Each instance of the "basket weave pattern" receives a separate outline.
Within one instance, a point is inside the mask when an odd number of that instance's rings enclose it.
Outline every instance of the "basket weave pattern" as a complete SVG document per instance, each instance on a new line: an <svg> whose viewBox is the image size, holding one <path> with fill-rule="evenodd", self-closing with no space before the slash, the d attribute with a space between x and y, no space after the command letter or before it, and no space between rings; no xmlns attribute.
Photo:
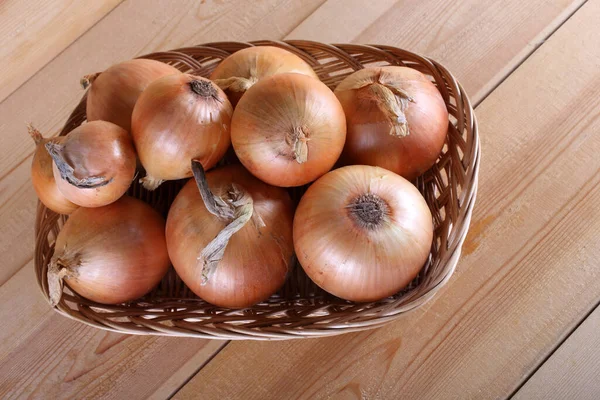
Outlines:
<svg viewBox="0 0 600 400"><path fill-rule="evenodd" d="M268 45L281 47L298 55L310 64L322 81L332 89L349 74L366 66L385 65L399 65L414 68L431 78L441 92L450 113L449 130L443 152L434 167L417 179L416 184L428 203L434 219L434 238L429 259L423 269L406 290L380 301L360 304L339 299L318 288L304 273L301 267L295 263L283 288L268 300L244 311L225 309L208 304L195 296L183 283L172 268L155 290L140 300L123 305L110 306L97 304L74 293L65 285L63 296L56 308L62 314L98 328L125 333L228 339L284 339L332 335L379 326L426 302L446 283L456 267L469 224L476 193L480 151L476 120L469 100L461 86L445 68L434 61L394 47L373 45L331 45L306 41L292 41L282 42L261 41L249 43L228 42L214 43L146 55L142 57L166 62L185 72L208 77L220 61L235 51L254 45ZM37 280L44 295L48 299L47 266L53 253L55 239L66 219L38 203L36 223L35 264ZM149 203L166 216L169 206L184 182L168 182L153 192L146 191L136 181L128 193ZM69 118L60 135L65 135L86 120L85 96ZM291 190L292 197L297 201L305 188Z"/></svg>

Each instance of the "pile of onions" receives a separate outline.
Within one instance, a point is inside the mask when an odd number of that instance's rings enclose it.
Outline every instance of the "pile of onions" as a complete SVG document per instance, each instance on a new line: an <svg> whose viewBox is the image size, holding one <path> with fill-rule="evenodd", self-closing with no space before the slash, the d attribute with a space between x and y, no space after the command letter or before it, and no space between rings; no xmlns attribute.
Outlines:
<svg viewBox="0 0 600 400"><path fill-rule="evenodd" d="M98 207L109 204L120 198L128 190L135 175L136 163L136 156L130 134L122 128L112 123L104 121L92 121L76 128L63 138L48 140L44 146L54 161L53 166L53 174L59 191L72 203L85 207Z"/></svg>
<svg viewBox="0 0 600 400"><path fill-rule="evenodd" d="M331 169L336 162L343 148L346 134L346 124L343 109L335 96L327 86L318 80L301 74L290 73L275 75L261 80L252 86L241 99L237 106L232 120L231 139L236 154L244 166L255 176L269 184L284 187L299 186L313 181Z"/></svg>
<svg viewBox="0 0 600 400"><path fill-rule="evenodd" d="M294 244L297 257L309 277L324 290L344 299L361 302L378 300L396 293L414 279L429 256L433 236L432 217L424 198L410 182L396 174L378 167L364 166L348 166L330 172L313 184L301 199L294 218Z"/></svg>
<svg viewBox="0 0 600 400"><path fill-rule="evenodd" d="M241 97L250 87L263 78L282 73L298 73L317 78L311 66L295 54L280 48L269 46L256 46L237 51L228 57L219 64L209 78L224 90L232 104L235 107Z"/></svg>
<svg viewBox="0 0 600 400"><path fill-rule="evenodd" d="M293 208L290 197L285 190L271 186L259 181L237 164L219 168L205 174L200 163L195 161L191 164L196 178L189 181L180 192L171 206L167 220L166 233L168 252L177 273L190 289L201 298L217 306L236 308L247 307L268 298L280 288L285 280L293 254L292 233Z"/></svg>
<svg viewBox="0 0 600 400"><path fill-rule="evenodd" d="M67 283L71 289L90 300L104 304L116 304L137 299L147 293L155 287L167 272L169 265L169 260L165 242L165 220L151 207L139 200L126 196L107 206L96 208L80 208L73 212L61 230L56 240L55 251L48 268L48 278L50 297L53 306L57 305L62 295L63 282Z"/></svg>
<svg viewBox="0 0 600 400"><path fill-rule="evenodd" d="M167 64L158 61L145 59L133 59L112 66L103 72L85 76L81 81L83 88L91 87L87 94L86 113L88 121L102 120L111 122L120 126L129 132L131 128L131 117L134 106L142 91L152 82L161 77L180 73L177 69Z"/></svg>
<svg viewBox="0 0 600 400"><path fill-rule="evenodd" d="M343 80L336 89L335 93L344 109L348 127L346 142L342 158L345 164L362 164L382 167L411 179L423 173L435 163L443 147L448 129L448 112L441 94L433 84L419 71L405 67L390 66L367 68L357 71Z"/></svg>
<svg viewBox="0 0 600 400"><path fill-rule="evenodd" d="M79 207L70 201L60 192L54 179L52 158L46 150L45 145L49 139L44 139L40 132L31 125L29 125L28 130L36 145L31 167L31 178L34 189L38 197L43 204L50 209L60 214L70 214ZM51 139L59 144L62 140L62 137Z"/></svg>
<svg viewBox="0 0 600 400"><path fill-rule="evenodd" d="M178 74L160 78L149 85L139 98L135 106L132 117L132 133L139 158L147 174L142 180L144 187L150 190L156 189L163 181L180 179L193 176L189 165L192 159L199 159L205 169L213 167L225 154L230 144L230 123L233 110L229 101L221 89L208 79L186 74Z"/></svg>
<svg viewBox="0 0 600 400"><path fill-rule="evenodd" d="M425 199L409 181L433 166L444 145L448 127L448 111L441 94L428 78L414 69L394 66L361 69L342 80L334 92L320 80L307 62L287 50L268 46L256 46L237 51L219 64L209 79L180 72L175 67L156 61L140 59L119 63L98 74L86 76L82 83L91 87L87 95L87 121L64 137L45 139L31 127L29 131L37 145L31 169L33 185L41 201L53 211L71 215L57 237L54 254L48 266L48 284L52 305L59 304L64 281L78 294L97 303L115 304L138 299L156 286L171 264L188 289L217 307L244 308L266 300L283 286L295 255L308 276L325 291L352 302L375 301L399 292L415 278L429 257L433 236L433 220ZM124 196L134 180L138 158L146 174L140 181L147 190L154 190L164 181L190 178L171 204L166 221L144 202ZM286 188L311 184L296 209ZM175 184L150 197L160 203L171 198ZM332 171L336 163L347 166ZM235 164L210 169L231 162Z"/></svg>

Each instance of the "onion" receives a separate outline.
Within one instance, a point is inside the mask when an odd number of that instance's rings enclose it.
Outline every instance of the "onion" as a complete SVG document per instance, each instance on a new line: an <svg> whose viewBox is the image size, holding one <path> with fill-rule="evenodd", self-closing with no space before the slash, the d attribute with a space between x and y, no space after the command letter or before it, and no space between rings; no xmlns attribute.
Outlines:
<svg viewBox="0 0 600 400"><path fill-rule="evenodd" d="M433 233L432 216L423 197L409 181L385 169L368 166L348 166L330 172L311 185L299 203L294 220L294 243L297 257L306 273L315 283L328 292L344 299L358 302L373 301L395 294L415 278L429 256Z"/></svg>
<svg viewBox="0 0 600 400"><path fill-rule="evenodd" d="M258 178L272 185L286 187L303 185L314 180L331 169L337 160L343 148L346 130L346 125L342 107L330 89L320 81L301 74L290 73L276 75L263 79L250 88L237 105L232 122L232 143L237 156L247 169Z"/></svg>
<svg viewBox="0 0 600 400"><path fill-rule="evenodd" d="M230 144L230 124L232 107L222 90L207 79L186 74L166 76L154 82L143 92L135 106L132 119L132 133L140 160L148 175L141 180L145 188L153 190L165 180L175 180L192 176L189 160L198 159L206 170L213 167L225 154Z"/></svg>
<svg viewBox="0 0 600 400"><path fill-rule="evenodd" d="M85 207L97 207L109 204L120 198L128 189L134 177L136 166L136 155L130 135L122 128L112 123L104 121L92 121L79 126L72 131L63 139L59 141L53 139L44 144L48 152L53 159L53 173L58 189L67 199L76 204Z"/></svg>
<svg viewBox="0 0 600 400"><path fill-rule="evenodd" d="M140 94L153 81L163 76L181 73L176 68L158 61L145 59L134 59L111 66L103 72L86 76L80 81L84 89L91 85L87 97L86 112L88 121L103 120L115 123L129 132L131 128L131 117L134 106Z"/></svg>
<svg viewBox="0 0 600 400"><path fill-rule="evenodd" d="M412 179L423 173L435 163L443 147L448 128L448 112L443 99L436 87L421 73L411 68L393 66L362 69L345 78L334 91L344 108L348 126L347 137L342 159L345 164L362 164L379 166L400 174L408 179Z"/></svg>
<svg viewBox="0 0 600 400"><path fill-rule="evenodd" d="M205 176L200 163L195 160L192 164L195 177L188 182L180 192L171 206L167 220L166 233L169 255L178 274L188 287L201 298L217 306L235 308L247 307L266 299L278 290L284 282L293 253L292 234L293 207L289 196L285 190L267 185L253 177L241 165L231 165L210 171Z"/></svg>
<svg viewBox="0 0 600 400"><path fill-rule="evenodd" d="M73 213L62 228L56 240L55 251L48 268L48 280L50 299L53 306L57 305L62 295L63 280L78 294L90 300L105 304L116 304L134 300L146 294L156 286L166 273L169 267L169 261L165 241L164 229L165 225L164 219L151 207L139 200L125 196L116 202L104 207L94 208L80 208Z"/></svg>
<svg viewBox="0 0 600 400"><path fill-rule="evenodd" d="M213 72L209 78L224 90L232 104L235 107L241 97L253 84L262 79L276 74L294 72L317 78L317 76L309 64L295 54L280 48L271 46L256 46L237 51L222 61Z"/></svg>
<svg viewBox="0 0 600 400"><path fill-rule="evenodd" d="M41 202L51 210L60 214L70 214L79 207L70 201L59 191L54 178L52 166L52 159L46 150L44 146L49 139L44 139L39 131L31 125L28 125L28 130L36 145L31 167L31 177L33 186L36 193ZM60 143L63 137L58 137L51 139Z"/></svg>

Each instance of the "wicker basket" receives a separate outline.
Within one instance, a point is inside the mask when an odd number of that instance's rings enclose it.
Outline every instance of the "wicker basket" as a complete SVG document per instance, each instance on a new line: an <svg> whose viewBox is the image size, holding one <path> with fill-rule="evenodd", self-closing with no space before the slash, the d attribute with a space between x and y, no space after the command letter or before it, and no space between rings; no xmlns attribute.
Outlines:
<svg viewBox="0 0 600 400"><path fill-rule="evenodd" d="M382 325L425 303L446 283L456 267L469 224L476 193L480 153L477 125L471 104L463 89L450 72L436 62L409 52L388 46L343 44L331 45L306 41L271 42L261 41L250 43L221 42L150 54L142 57L167 62L183 71L207 77L220 61L235 51L254 45L278 46L297 54L311 65L322 81L332 89L347 75L367 65L402 65L417 69L431 78L440 90L450 112L450 127L443 152L435 166L415 182L431 209L435 224L434 239L429 259L417 278L402 292L380 301L360 304L342 300L327 294L310 281L298 264L294 266L284 287L267 301L248 309L234 310L215 307L194 296L178 277L172 268L156 289L142 299L131 303L113 306L100 305L81 297L65 286L63 297L56 309L59 313L98 328L125 333L224 339L244 339L267 340L326 336L367 329ZM45 297L49 298L46 276L48 263L54 251L54 241L66 218L49 210L40 203L37 212L36 226L35 265L37 280ZM164 215L183 182L168 182L154 192L146 192L136 181L128 194L149 202ZM85 95L61 131L62 136L82 123L85 117ZM292 195L298 199L303 189L294 189Z"/></svg>

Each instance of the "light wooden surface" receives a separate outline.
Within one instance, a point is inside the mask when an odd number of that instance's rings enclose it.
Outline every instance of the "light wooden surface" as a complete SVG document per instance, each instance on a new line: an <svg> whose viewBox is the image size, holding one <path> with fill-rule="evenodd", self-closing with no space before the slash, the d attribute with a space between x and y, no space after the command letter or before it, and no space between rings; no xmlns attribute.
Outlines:
<svg viewBox="0 0 600 400"><path fill-rule="evenodd" d="M102 1L86 0L81 1L65 0L41 0L33 2L18 0L5 0L0 3L0 12L2 23L0 27L0 60L4 60L0 65L0 102L41 68L45 64L57 55L120 3L123 0L106 0Z"/></svg>
<svg viewBox="0 0 600 400"><path fill-rule="evenodd" d="M4 144L0 147L0 317L0 398L213 398L507 398L516 391L516 398L600 398L599 373L598 311L580 323L600 301L600 191L600 118L600 51L597 23L600 19L600 0L468 1L425 0L421 2L382 0L370 5L355 0L267 1L134 1L94 3L93 7L57 0L0 3L0 51L3 61L0 88L0 127ZM422 308L381 329L331 338L268 343L225 342L107 334L54 314L36 289L32 266L35 196L28 179L33 144L26 134L25 122L32 122L46 133L57 131L82 94L77 84L80 76L142 53L217 40L287 39L390 44L433 57L453 71L478 106L483 153L478 199L471 229L456 274L435 299ZM78 25L55 23L66 12ZM21 44L35 41L37 50L24 51ZM22 33L18 26L36 27Z"/></svg>

